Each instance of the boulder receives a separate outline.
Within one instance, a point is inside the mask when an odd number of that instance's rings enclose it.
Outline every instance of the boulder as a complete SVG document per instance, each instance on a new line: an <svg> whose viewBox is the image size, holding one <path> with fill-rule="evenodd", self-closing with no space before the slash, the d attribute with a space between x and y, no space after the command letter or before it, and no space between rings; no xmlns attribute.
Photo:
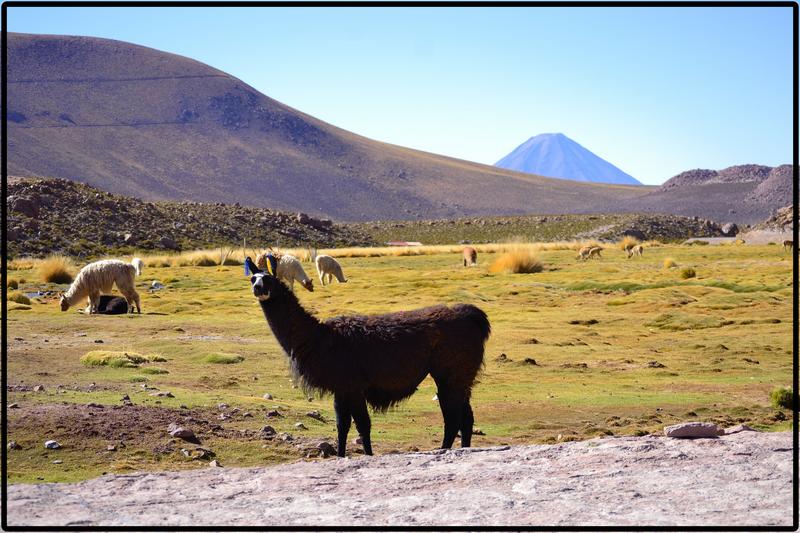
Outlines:
<svg viewBox="0 0 800 533"><path fill-rule="evenodd" d="M622 232L622 236L630 236L635 238L641 241L647 240L646 234L642 231L635 229L627 229Z"/></svg>
<svg viewBox="0 0 800 533"><path fill-rule="evenodd" d="M174 239L169 237L165 236L159 240L159 244L163 247L167 249L174 250L179 250L180 248Z"/></svg>
<svg viewBox="0 0 800 533"><path fill-rule="evenodd" d="M184 440L191 443L200 444L200 441L197 437L192 430L179 426L175 424L170 424L168 429L170 436Z"/></svg>
<svg viewBox="0 0 800 533"><path fill-rule="evenodd" d="M7 202L10 211L15 211L32 218L38 218L40 210L40 203L37 199L20 196L9 196Z"/></svg>
<svg viewBox="0 0 800 533"><path fill-rule="evenodd" d="M726 433L715 424L704 422L689 422L667 426L664 428L664 432L667 437L680 438L715 438Z"/></svg>
<svg viewBox="0 0 800 533"><path fill-rule="evenodd" d="M739 233L739 227L734 223L730 222L725 224L720 228L722 232L725 236L732 237Z"/></svg>

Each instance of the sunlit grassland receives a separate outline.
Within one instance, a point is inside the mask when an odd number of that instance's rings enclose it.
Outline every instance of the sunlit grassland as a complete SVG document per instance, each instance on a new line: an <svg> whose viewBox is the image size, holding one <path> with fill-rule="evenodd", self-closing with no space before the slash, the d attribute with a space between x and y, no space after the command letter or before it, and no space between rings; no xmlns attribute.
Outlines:
<svg viewBox="0 0 800 533"><path fill-rule="evenodd" d="M705 420L727 425L745 423L763 429L787 429L787 423L768 403L772 388L791 385L791 256L775 246L647 246L643 258L626 259L625 253L609 245L600 260L576 261L573 245L536 248L545 270L534 274L488 274L488 267L505 248L479 248L478 267L462 268L459 245L415 255L339 258L350 283L318 286L312 294L295 285L301 303L322 318L348 313L381 313L443 303L469 302L483 308L491 320L492 334L486 348L486 366L472 394L476 425L486 435L475 435L473 445L519 444L660 431L664 425L685 420ZM175 455L154 455L152 448L169 440L165 426L127 428L129 446L112 455L105 452L105 445L119 441L115 434L72 437L55 421L25 419L31 405L68 403L118 405L124 393L137 405L181 411L181 404L215 416L220 401L255 415L218 422L227 428L256 430L267 424L294 435L331 439L336 435L331 397L309 399L302 390L292 387L286 361L252 295L241 266L147 266L137 284L145 314L130 316L84 316L73 309L61 314L55 299L9 310L8 379L10 385L45 385L45 392L9 392L9 400L21 406L9 411L9 438L24 446L8 455L10 482L78 480L108 472L199 467L203 463ZM412 398L389 413L372 415L376 453L435 448L441 440L442 424L432 380L426 379ZM269 464L302 457L288 445L227 437L203 439L225 466ZM80 357L95 349L161 355L168 360L127 368L82 365ZM25 279L18 290L28 293L45 287L31 270L10 270L9 279ZM696 270L698 277L682 281L678 270L662 266L666 257ZM243 357L239 363L215 364L213 354ZM173 393L174 398L152 397L142 384ZM42 443L50 437L60 441L64 449L46 452ZM287 417L265 420L264 412L277 406ZM311 408L321 411L327 424L304 416ZM167 286L154 294L146 290L155 279ZM312 263L303 263L308 275L317 277ZM164 375L144 372L151 367L167 370ZM299 420L309 429L294 429Z"/></svg>

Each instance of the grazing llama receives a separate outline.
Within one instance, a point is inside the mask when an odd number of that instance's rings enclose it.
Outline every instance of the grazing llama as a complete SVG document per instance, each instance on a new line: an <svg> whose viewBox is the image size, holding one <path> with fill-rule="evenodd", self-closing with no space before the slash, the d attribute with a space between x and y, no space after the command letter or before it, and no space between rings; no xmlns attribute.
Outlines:
<svg viewBox="0 0 800 533"><path fill-rule="evenodd" d="M471 247L465 247L462 252L463 258L463 267L473 266L477 266L477 252L475 248Z"/></svg>
<svg viewBox="0 0 800 533"><path fill-rule="evenodd" d="M82 299L88 297L90 314L97 313L101 294L111 292L114 283L128 302L128 311L132 314L134 303L138 313L141 313L140 298L134 287L134 277L141 274L143 263L141 259L135 258L129 263L114 259L97 261L89 264L82 268L69 288L60 300L61 310L65 311Z"/></svg>
<svg viewBox="0 0 800 533"><path fill-rule="evenodd" d="M292 255L273 252L273 255L277 260L276 276L287 283L291 291L294 292L294 282L299 281L302 286L310 292L313 292L313 282L304 271L300 262L296 257ZM261 270L266 269L267 256L271 252L265 252L257 256L256 264Z"/></svg>
<svg viewBox="0 0 800 533"><path fill-rule="evenodd" d="M634 256L642 257L643 255L643 246L640 244L636 244L630 248L626 248L627 258L630 258Z"/></svg>
<svg viewBox="0 0 800 533"><path fill-rule="evenodd" d="M589 248L588 255L588 259L595 258L601 258L601 252L602 248L598 246L594 246Z"/></svg>
<svg viewBox="0 0 800 533"><path fill-rule="evenodd" d="M326 279L328 284L332 283L333 276L341 283L345 283L348 281L344 275L340 264L331 256L322 254L315 257L315 264L322 286L326 286Z"/></svg>
<svg viewBox="0 0 800 533"><path fill-rule="evenodd" d="M429 373L438 387L438 398L444 421L442 448L450 448L460 430L462 447L470 446L474 420L470 402L471 390L483 365L485 343L490 333L490 324L484 312L473 305L459 304L449 307L443 305L410 311L368 316L338 316L322 322L302 308L297 298L280 280L262 271L247 257L246 266L253 274L250 279L253 293L258 300L270 328L289 359L294 377L305 389L333 394L337 422L338 456L344 457L352 417L361 437L365 454L372 455L368 406L381 412L411 396Z"/></svg>

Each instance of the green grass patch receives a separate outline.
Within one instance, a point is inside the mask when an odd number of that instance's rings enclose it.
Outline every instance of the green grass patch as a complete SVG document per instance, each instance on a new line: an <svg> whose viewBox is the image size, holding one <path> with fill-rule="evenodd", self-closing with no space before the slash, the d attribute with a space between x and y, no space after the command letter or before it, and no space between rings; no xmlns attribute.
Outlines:
<svg viewBox="0 0 800 533"><path fill-rule="evenodd" d="M145 374L159 375L162 374L168 374L169 372L165 369L154 367L145 367L140 369L141 372Z"/></svg>
<svg viewBox="0 0 800 533"><path fill-rule="evenodd" d="M159 355L142 355L138 353L125 351L94 350L87 353L80 358L81 363L88 366L108 366L114 368L135 368L142 364L157 361L167 361Z"/></svg>
<svg viewBox="0 0 800 533"><path fill-rule="evenodd" d="M207 355L203 360L203 361L207 363L218 364L233 364L240 363L244 361L244 357L240 355L236 354L224 353L220 352Z"/></svg>

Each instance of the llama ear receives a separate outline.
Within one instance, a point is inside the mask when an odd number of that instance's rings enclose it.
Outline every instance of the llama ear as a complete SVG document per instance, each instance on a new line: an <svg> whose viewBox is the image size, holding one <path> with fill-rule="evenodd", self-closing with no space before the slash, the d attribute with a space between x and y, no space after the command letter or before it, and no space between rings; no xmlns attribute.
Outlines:
<svg viewBox="0 0 800 533"><path fill-rule="evenodd" d="M261 273L262 272L256 265L248 255L245 260L244 267L244 271L246 276L253 274Z"/></svg>

